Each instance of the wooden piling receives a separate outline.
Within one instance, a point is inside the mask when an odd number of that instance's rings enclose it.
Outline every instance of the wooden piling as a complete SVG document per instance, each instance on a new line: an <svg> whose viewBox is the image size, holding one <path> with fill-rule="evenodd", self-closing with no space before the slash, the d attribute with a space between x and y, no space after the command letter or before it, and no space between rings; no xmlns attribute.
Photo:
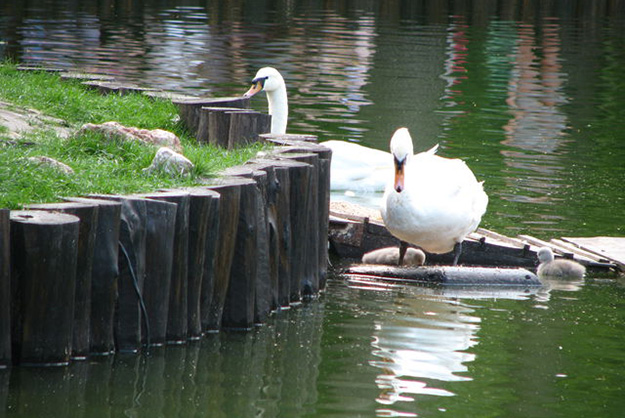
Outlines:
<svg viewBox="0 0 625 418"><path fill-rule="evenodd" d="M90 344L90 354L103 355L112 353L115 347L114 336L114 318L119 272L118 262L119 242L119 229L121 218L121 203L109 200L85 198L72 198L66 200L74 202L85 202L89 204L96 203L98 207L98 216L92 266L91 285Z"/></svg>
<svg viewBox="0 0 625 418"><path fill-rule="evenodd" d="M203 306L204 311L202 312L203 326L206 331L216 331L221 328L225 301L229 287L238 227L241 196L241 188L256 184L253 180L233 177L209 179L207 187L220 193L219 212L219 229L214 239L218 241L214 268L215 270L213 293L210 306Z"/></svg>
<svg viewBox="0 0 625 418"><path fill-rule="evenodd" d="M332 152L330 148L316 142L316 137L311 135L290 135L266 134L259 137L270 142L282 144L282 146L273 152L278 155L286 154L313 153L318 156L318 164L316 164L317 174L318 179L317 184L317 213L319 217L317 230L317 238L318 264L317 262L318 287L313 290L313 295L325 287L327 277L328 255L327 241L328 237L329 212L330 198L330 175ZM293 158L300 161L308 162L307 157L299 158L297 156Z"/></svg>
<svg viewBox="0 0 625 418"><path fill-rule="evenodd" d="M209 143L212 145L226 147L228 146L228 141L230 125L230 113L224 114L228 112L247 111L245 109L234 107L221 107L217 106L213 107L206 106L199 109L198 114L198 127L196 133L196 141L203 143Z"/></svg>
<svg viewBox="0 0 625 418"><path fill-rule="evenodd" d="M271 115L266 114L254 111L239 111L237 112L230 112L230 123L227 148L230 149L258 141L259 135L260 134L269 132L271 123Z"/></svg>
<svg viewBox="0 0 625 418"><path fill-rule="evenodd" d="M190 199L189 220L187 289L187 309L188 339L198 339L203 335L201 316L202 290L204 286L206 263L214 263L215 244L208 239L209 229L216 230L215 221L218 220L217 205L219 194L215 191L200 187L178 189L189 194ZM206 287L212 286L207 279Z"/></svg>
<svg viewBox="0 0 625 418"><path fill-rule="evenodd" d="M12 348L14 361L23 365L67 365L70 359L72 342L72 328L74 317L74 303L79 219L73 215L40 211L12 211L11 216L11 248L12 280L11 284L12 304Z"/></svg>
<svg viewBox="0 0 625 418"><path fill-rule="evenodd" d="M99 208L95 202L62 202L58 203L41 204L28 206L32 210L41 210L66 213L76 216L80 219L79 227L78 252L76 275L76 283L74 305L74 313L72 359L86 359L90 349L91 296L92 269Z"/></svg>
<svg viewBox="0 0 625 418"><path fill-rule="evenodd" d="M8 367L11 362L11 320L10 313L11 309L10 262L10 211L7 209L0 209L0 369Z"/></svg>
<svg viewBox="0 0 625 418"><path fill-rule="evenodd" d="M226 97L222 98L184 98L171 101L178 107L180 116L182 121L190 132L195 135L198 131L200 123L200 115L203 107L220 107L243 108L249 108L250 102L250 98L236 97Z"/></svg>
<svg viewBox="0 0 625 418"><path fill-rule="evenodd" d="M119 251L118 262L119 270L118 293L114 323L114 332L117 351L135 353L141 349L142 341L141 331L143 314L141 305L144 279L145 275L146 231L147 215L146 199L136 196L100 195L95 197L117 201L121 202L121 219L119 233Z"/></svg>
<svg viewBox="0 0 625 418"><path fill-rule="evenodd" d="M147 315L147 323L143 323L142 334L142 343L152 346L160 346L165 344L166 340L170 300L170 293L173 265L174 241L176 221L177 205L166 201L147 199L146 204L147 217L146 228L145 277L142 292ZM149 195L139 195L143 197L149 197Z"/></svg>
<svg viewBox="0 0 625 418"><path fill-rule="evenodd" d="M150 195L150 198L177 204L176 218L174 232L173 264L170 288L170 297L167 330L166 337L167 343L176 344L185 343L187 339L188 327L187 321L188 295L188 262L189 240L189 222L190 196L188 192L171 190L157 193Z"/></svg>

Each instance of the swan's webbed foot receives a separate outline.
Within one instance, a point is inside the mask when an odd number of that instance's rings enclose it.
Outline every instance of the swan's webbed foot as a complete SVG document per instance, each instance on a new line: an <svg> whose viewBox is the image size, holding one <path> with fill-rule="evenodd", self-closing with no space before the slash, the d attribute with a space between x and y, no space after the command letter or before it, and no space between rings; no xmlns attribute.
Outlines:
<svg viewBox="0 0 625 418"><path fill-rule="evenodd" d="M455 266L457 265L460 255L462 251L462 242L458 242L454 245L453 254L454 252L454 257L452 265Z"/></svg>

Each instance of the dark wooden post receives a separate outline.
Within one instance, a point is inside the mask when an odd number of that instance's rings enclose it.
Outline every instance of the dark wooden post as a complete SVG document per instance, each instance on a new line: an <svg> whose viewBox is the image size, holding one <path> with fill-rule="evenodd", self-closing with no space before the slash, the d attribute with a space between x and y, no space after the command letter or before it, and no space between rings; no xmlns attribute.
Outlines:
<svg viewBox="0 0 625 418"><path fill-rule="evenodd" d="M188 285L187 281L188 271L189 224L190 197L188 193L181 191L164 191L150 196L151 198L165 201L177 204L176 221L174 233L173 264L170 293L170 300L166 338L168 343L178 344L185 343L187 339L188 328L187 319Z"/></svg>
<svg viewBox="0 0 625 418"><path fill-rule="evenodd" d="M206 234L205 259L200 298L200 320L202 332L208 330L209 316L214 292L216 272L215 267L217 263L220 226L220 206L221 198L220 193L214 190L209 190L213 195L210 203Z"/></svg>
<svg viewBox="0 0 625 418"><path fill-rule="evenodd" d="M99 207L93 258L91 282L90 349L91 354L110 354L115 350L114 334L114 315L117 298L119 269L118 265L119 235L121 216L121 203L109 200L80 198L71 198L70 201L91 203L97 203Z"/></svg>
<svg viewBox="0 0 625 418"><path fill-rule="evenodd" d="M72 359L86 359L90 349L91 290L92 270L99 206L94 202L87 203L75 202L64 202L58 203L32 205L28 209L63 212L76 216L80 219L79 230L75 296L72 354Z"/></svg>
<svg viewBox="0 0 625 418"><path fill-rule="evenodd" d="M330 149L316 142L316 137L311 135L298 135L286 134L282 135L274 134L268 134L259 136L266 141L283 145L274 152L278 154L301 153L314 153L318 155L319 161L317 168L318 172L318 210L319 218L317 231L319 236L319 244L318 248L319 254L318 270L319 282L319 289L324 289L326 280L328 262L327 239L328 235L329 213L330 191L330 170L332 153Z"/></svg>
<svg viewBox="0 0 625 418"><path fill-rule="evenodd" d="M218 217L216 201L220 196L217 192L201 187L179 189L190 195L188 265L188 287L187 308L188 338L193 339L199 339L203 334L201 316L202 290L204 285L206 266L207 262L214 263L214 243L207 239L209 232L209 228L215 229L215 221ZM211 247L207 251L207 246Z"/></svg>
<svg viewBox="0 0 625 418"><path fill-rule="evenodd" d="M145 266L145 278L142 291L147 315L147 325L143 323L142 334L142 343L153 346L160 346L166 343L167 324L169 315L170 293L173 266L174 242L177 210L178 206L174 203L158 200L146 199L146 243ZM145 198L151 195L140 195Z"/></svg>
<svg viewBox="0 0 625 418"><path fill-rule="evenodd" d="M10 211L7 209L0 209L0 369L10 366L11 360L11 323L10 310L11 305L10 272Z"/></svg>
<svg viewBox="0 0 625 418"><path fill-rule="evenodd" d="M313 190L312 184L314 167L306 163L286 159L281 162L289 167L289 202L290 206L289 211L291 226L291 246L289 266L290 274L290 303L300 303L302 294L302 287L310 278L306 276L309 270L310 256L309 250L310 244L310 218Z"/></svg>
<svg viewBox="0 0 625 418"><path fill-rule="evenodd" d="M277 308L277 264L274 270L275 278L271 276L271 256L276 262L275 253L271 248L268 218L269 202L268 193L270 171L274 180L273 173L269 166L265 166L261 164L247 164L242 167L236 167L236 170L226 170L233 175L237 175L237 171L243 176L254 179L259 193L255 193L257 201L253 203L257 211L256 218L257 238L254 259L245 262L256 262L256 270L254 306L254 323L261 324L265 322L272 309Z"/></svg>
<svg viewBox="0 0 625 418"><path fill-rule="evenodd" d="M119 201L121 205L121 217L119 241L119 256L118 260L119 272L117 305L114 320L114 328L116 347L120 352L137 352L141 349L142 339L141 335L143 314L141 307L141 303L145 273L146 227L147 210L146 205L146 199L136 196L100 195L94 197Z"/></svg>
<svg viewBox="0 0 625 418"><path fill-rule="evenodd" d="M250 103L250 99L241 97L227 97L223 98L185 98L173 100L173 103L178 107L181 119L189 131L195 136L198 132L200 121L200 115L202 107L221 107L244 108L248 108Z"/></svg>
<svg viewBox="0 0 625 418"><path fill-rule="evenodd" d="M196 136L197 141L203 143L208 143L215 145L227 146L229 127L229 114L227 119L223 118L223 113L228 112L245 111L244 109L235 107L223 107L218 106L214 107L201 107L198 112L198 126ZM215 114L211 116L214 112Z"/></svg>
<svg viewBox="0 0 625 418"><path fill-rule="evenodd" d="M230 120L229 137L227 147L229 149L242 146L257 141L260 134L270 131L271 115L261 113L251 110L246 111L230 112Z"/></svg>
<svg viewBox="0 0 625 418"><path fill-rule="evenodd" d="M74 316L74 303L79 219L73 215L40 211L15 211L11 213L12 295L12 337L14 361L26 365L67 365L70 361L72 338L72 328Z"/></svg>
<svg viewBox="0 0 625 418"><path fill-rule="evenodd" d="M215 262L215 278L211 303L206 316L206 323L205 330L214 331L221 329L225 302L230 280L237 234L242 187L248 187L255 184L254 180L232 177L225 177L210 180L207 187L220 193L219 214L219 228L218 235L214 238L218 241Z"/></svg>

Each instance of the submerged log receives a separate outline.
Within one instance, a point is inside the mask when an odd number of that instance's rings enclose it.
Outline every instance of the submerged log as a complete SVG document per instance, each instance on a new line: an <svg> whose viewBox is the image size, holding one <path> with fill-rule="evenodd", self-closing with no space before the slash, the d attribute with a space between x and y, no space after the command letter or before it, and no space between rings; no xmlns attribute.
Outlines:
<svg viewBox="0 0 625 418"><path fill-rule="evenodd" d="M69 365L72 342L72 328L74 317L74 303L79 219L73 215L40 211L13 211L11 215L11 248L12 280L11 284L12 304L12 348L14 361L23 365Z"/></svg>
<svg viewBox="0 0 625 418"><path fill-rule="evenodd" d="M195 135L198 131L200 122L200 116L202 107L220 107L243 108L249 108L250 100L249 98L237 97L225 97L223 98L185 98L173 100L173 102L178 108L181 119L189 131L190 132Z"/></svg>
<svg viewBox="0 0 625 418"><path fill-rule="evenodd" d="M170 297L166 341L170 343L178 344L186 342L188 330L187 318L188 298L188 260L189 238L189 221L190 199L189 192L179 191L166 191L154 194L150 196L153 199L161 200L177 204L176 218L174 232L173 257L173 264L170 288Z"/></svg>
<svg viewBox="0 0 625 418"><path fill-rule="evenodd" d="M94 202L63 202L59 203L33 205L28 208L34 210L41 210L66 213L76 216L80 219L79 230L75 296L72 353L72 359L85 359L89 353L90 347L91 290L92 271L99 206Z"/></svg>
<svg viewBox="0 0 625 418"><path fill-rule="evenodd" d="M481 286L495 286L499 285L512 286L541 286L541 282L535 274L523 268L497 268L454 266L426 266L409 268L377 265L355 265L347 268L344 273L348 275L374 277L381 280L402 281L410 283L444 285Z"/></svg>
<svg viewBox="0 0 625 418"><path fill-rule="evenodd" d="M10 366L11 360L11 322L10 311L11 305L10 282L11 278L10 273L10 211L7 209L0 209L0 369Z"/></svg>
<svg viewBox="0 0 625 418"><path fill-rule="evenodd" d="M99 207L92 267L91 286L90 344L90 354L109 354L113 352L115 347L114 334L114 316L117 297L117 291L119 271L118 262L120 221L121 221L121 203L109 200L80 198L72 198L68 201L77 202L96 203Z"/></svg>
<svg viewBox="0 0 625 418"><path fill-rule="evenodd" d="M216 191L220 194L219 211L219 228L214 238L217 242L216 259L215 257L213 291L210 304L202 305L202 323L205 331L216 331L221 328L225 301L230 281L238 224L241 195L241 187L255 184L253 180L231 177L210 179L206 185L212 190Z"/></svg>
<svg viewBox="0 0 625 418"><path fill-rule="evenodd" d="M160 346L166 343L167 324L169 315L171 281L173 266L174 240L177 210L178 206L174 203L158 200L146 199L146 242L145 265L145 277L142 292L148 320L143 323L142 334L142 343L151 346Z"/></svg>

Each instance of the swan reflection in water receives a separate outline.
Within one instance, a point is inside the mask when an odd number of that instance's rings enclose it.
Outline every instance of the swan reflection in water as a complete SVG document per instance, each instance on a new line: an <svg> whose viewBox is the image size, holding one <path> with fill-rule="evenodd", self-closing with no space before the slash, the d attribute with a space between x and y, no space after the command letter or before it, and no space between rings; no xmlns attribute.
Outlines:
<svg viewBox="0 0 625 418"><path fill-rule="evenodd" d="M468 364L476 359L476 355L471 352L471 348L478 344L477 332L480 328L481 319L471 305L471 300L486 299L528 299L534 292L519 288L513 289L445 289L414 286L388 285L366 279L351 277L350 286L365 289L381 290L385 289L398 293L395 297L396 310L381 312L374 324L371 365L382 370L375 380L380 392L376 402L383 405L392 405L398 402L413 402L420 395L441 396L454 396L446 382L460 382L473 380L468 374ZM384 413L397 413L397 411L377 411Z"/></svg>

